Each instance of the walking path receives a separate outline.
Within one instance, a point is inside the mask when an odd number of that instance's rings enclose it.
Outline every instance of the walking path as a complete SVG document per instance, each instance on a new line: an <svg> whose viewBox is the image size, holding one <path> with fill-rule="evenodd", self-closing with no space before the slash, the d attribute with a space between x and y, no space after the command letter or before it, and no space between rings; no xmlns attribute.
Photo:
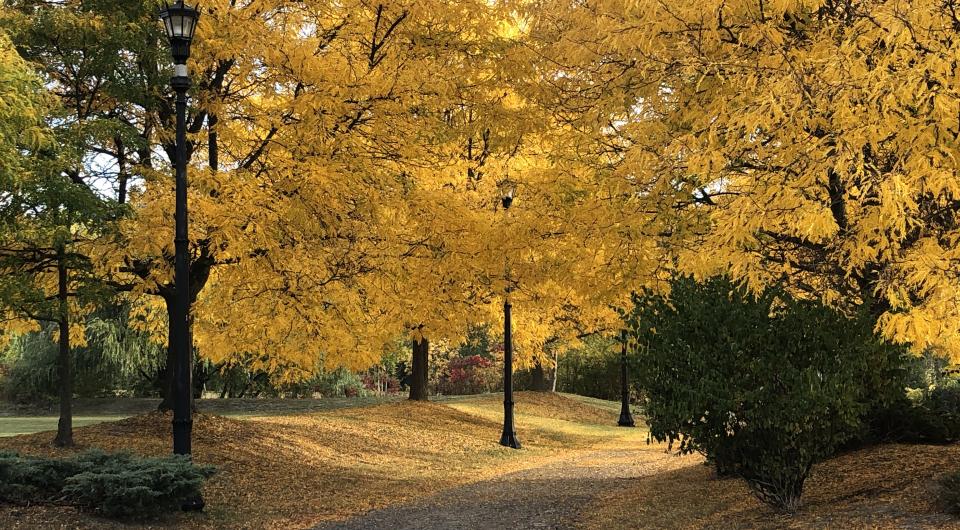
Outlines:
<svg viewBox="0 0 960 530"><path fill-rule="evenodd" d="M450 489L416 503L375 510L345 521L318 526L315 530L463 530L507 528L512 529L573 529L584 507L600 495L628 485L630 480L658 473L677 461L674 457L646 445L629 449L609 449L584 451L539 467L499 476L492 479Z"/></svg>

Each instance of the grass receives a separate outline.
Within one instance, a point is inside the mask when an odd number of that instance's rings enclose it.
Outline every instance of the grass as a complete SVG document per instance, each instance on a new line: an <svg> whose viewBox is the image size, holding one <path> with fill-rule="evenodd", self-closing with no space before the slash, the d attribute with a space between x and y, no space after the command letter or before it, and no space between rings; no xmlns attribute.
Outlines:
<svg viewBox="0 0 960 530"><path fill-rule="evenodd" d="M10 417L0 416L0 437L5 437L49 431L56 431L59 418L55 416L38 416ZM73 423L74 428L105 422L114 421L127 417L120 415L99 415L95 416L74 416Z"/></svg>
<svg viewBox="0 0 960 530"><path fill-rule="evenodd" d="M399 401L403 398L399 396L372 397L307 399L258 399L252 398L208 399L197 401L200 412L228 417L242 418L299 414L368 406ZM138 398L88 398L74 400L74 426L78 427L117 420L156 411L160 399ZM0 437L12 436L56 430L58 421L55 404L44 406L17 406L0 402Z"/></svg>

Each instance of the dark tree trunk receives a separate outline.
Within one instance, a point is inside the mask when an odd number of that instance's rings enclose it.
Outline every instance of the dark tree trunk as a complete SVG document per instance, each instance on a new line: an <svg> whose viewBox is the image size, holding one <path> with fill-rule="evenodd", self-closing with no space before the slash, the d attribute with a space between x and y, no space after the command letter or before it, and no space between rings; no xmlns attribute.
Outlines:
<svg viewBox="0 0 960 530"><path fill-rule="evenodd" d="M61 447L73 446L72 427L72 391L73 385L71 363L71 351L69 337L68 273L64 259L64 251L61 247L58 252L58 269L59 333L58 367L59 387L59 405L60 413L57 434L54 440L54 444Z"/></svg>
<svg viewBox="0 0 960 530"><path fill-rule="evenodd" d="M531 375L531 390L539 392L546 392L551 391L552 386L549 381L544 368L540 360L537 360Z"/></svg>
<svg viewBox="0 0 960 530"><path fill-rule="evenodd" d="M429 352L429 345L428 341L425 337L418 341L414 340L412 344L413 354L409 400L425 401L428 400L428 374Z"/></svg>
<svg viewBox="0 0 960 530"><path fill-rule="evenodd" d="M219 168L219 156L217 127L218 119L217 115L213 114L209 114L207 118L208 134L208 164L211 171L216 172Z"/></svg>
<svg viewBox="0 0 960 530"><path fill-rule="evenodd" d="M202 398L203 393L210 378L210 374L207 368L207 365L196 358L193 359L193 392L192 396L194 401L193 405L195 410L196 406L195 401Z"/></svg>
<svg viewBox="0 0 960 530"><path fill-rule="evenodd" d="M158 407L159 411L171 411L173 408L173 397L174 391L173 368L175 361L175 354L172 327L174 307L174 299L171 297L164 297L168 316L168 338L165 365L162 372L160 386L161 396L162 400Z"/></svg>

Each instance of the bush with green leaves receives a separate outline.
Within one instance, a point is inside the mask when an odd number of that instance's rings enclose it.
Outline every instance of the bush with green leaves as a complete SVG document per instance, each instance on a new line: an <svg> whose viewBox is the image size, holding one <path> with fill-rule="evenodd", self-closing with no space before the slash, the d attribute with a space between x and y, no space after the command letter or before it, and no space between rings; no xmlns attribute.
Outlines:
<svg viewBox="0 0 960 530"><path fill-rule="evenodd" d="M896 441L926 443L949 443L960 440L960 387L955 384L946 384L920 392L914 402L907 404L897 419Z"/></svg>
<svg viewBox="0 0 960 530"><path fill-rule="evenodd" d="M585 338L580 346L566 351L559 356L557 370L557 387L558 391L610 400L619 401L621 397L621 344L611 337L600 335L593 335ZM632 374L635 369L632 356L629 369Z"/></svg>
<svg viewBox="0 0 960 530"><path fill-rule="evenodd" d="M0 501L20 504L27 503L40 503L53 501L61 497L66 478L79 472L79 467L75 459L66 459L62 460L31 457L21 457L15 453L3 452L0 456Z"/></svg>
<svg viewBox="0 0 960 530"><path fill-rule="evenodd" d="M101 451L91 451L63 460L21 456L11 453L0 453L0 502L41 504L52 503L67 503L111 517L126 518L144 518L177 511L184 501L199 495L203 481L213 475L214 467L194 465L188 456L176 455L156 458L140 457L127 453L105 453Z"/></svg>
<svg viewBox="0 0 960 530"><path fill-rule="evenodd" d="M699 283L688 278L674 280L669 298L649 292L634 296L634 311L625 316L637 348L636 382L645 394L645 411L653 438L662 441L678 441L682 453L701 452L722 472L741 475L761 500L783 511L795 511L812 465L861 433L865 416L902 396L902 349L885 344L874 335L872 321L866 317L849 318L818 303L793 299L780 291L771 289L755 296L719 277Z"/></svg>

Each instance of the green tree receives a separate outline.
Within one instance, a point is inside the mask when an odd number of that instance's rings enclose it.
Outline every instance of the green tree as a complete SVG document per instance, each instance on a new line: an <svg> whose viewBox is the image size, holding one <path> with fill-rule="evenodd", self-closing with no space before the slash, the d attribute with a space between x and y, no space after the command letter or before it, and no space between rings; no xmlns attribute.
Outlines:
<svg viewBox="0 0 960 530"><path fill-rule="evenodd" d="M58 378L60 397L60 420L55 443L64 446L72 445L72 418L71 315L100 296L100 288L92 274L93 267L84 250L96 236L106 220L116 213L89 189L75 184L64 169L70 167L73 152L70 148L71 127L54 127L62 123L40 79L19 55L5 35L0 35L0 114L0 122L7 123L7 113L17 130L2 126L0 153L17 174L2 176L0 211L0 301L6 321L27 320L56 323L58 327Z"/></svg>

